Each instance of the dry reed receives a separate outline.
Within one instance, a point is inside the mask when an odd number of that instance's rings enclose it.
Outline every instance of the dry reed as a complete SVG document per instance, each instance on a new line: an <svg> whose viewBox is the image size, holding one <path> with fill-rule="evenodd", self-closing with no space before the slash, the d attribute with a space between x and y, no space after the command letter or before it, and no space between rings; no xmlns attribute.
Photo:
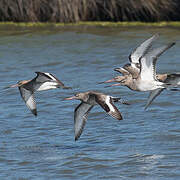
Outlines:
<svg viewBox="0 0 180 180"><path fill-rule="evenodd" d="M146 22L165 21L175 21L180 20L180 14L179 7L180 9L180 4L179 0L1 0L0 5L0 21L28 22L65 22L92 21L142 21Z"/></svg>

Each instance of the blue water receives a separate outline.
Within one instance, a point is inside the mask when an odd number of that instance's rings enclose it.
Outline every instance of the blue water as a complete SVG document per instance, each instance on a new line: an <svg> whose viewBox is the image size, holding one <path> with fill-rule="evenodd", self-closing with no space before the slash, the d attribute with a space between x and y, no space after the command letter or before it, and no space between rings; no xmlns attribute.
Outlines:
<svg viewBox="0 0 180 180"><path fill-rule="evenodd" d="M96 83L110 79L117 74L113 69L127 63L129 53L143 41L156 33L160 33L160 38L154 43L155 47L175 41L176 45L161 56L157 64L157 72L166 73L180 72L180 29L146 28L105 28L85 27L62 30L43 29L39 30L0 30L0 59L1 94L0 99L1 103L0 118L0 179L10 179L25 180L36 179L41 180L48 179L80 179L84 180L91 179L125 179L172 180L179 179L180 175L180 97L179 92L164 91L153 103L145 112L144 107L149 93L134 92L125 87L104 88L104 86ZM74 125L73 114L74 108L81 102L77 101L63 101L63 98L71 96L77 92L82 92L89 90L97 90L110 95L121 97L130 102L131 106L116 104L123 116L124 121L118 121L104 113L103 109L97 106L91 110L83 133L78 141L74 142ZM18 89L5 89L3 88L20 80L35 78L35 71L50 72L60 79L67 86L71 86L73 90L58 89L36 93L38 116L34 117L25 105L20 96Z"/></svg>

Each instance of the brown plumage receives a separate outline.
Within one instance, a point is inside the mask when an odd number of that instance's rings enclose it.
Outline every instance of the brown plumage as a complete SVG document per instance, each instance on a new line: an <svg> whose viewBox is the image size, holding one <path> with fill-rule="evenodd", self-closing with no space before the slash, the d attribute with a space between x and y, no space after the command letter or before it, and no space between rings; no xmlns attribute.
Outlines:
<svg viewBox="0 0 180 180"><path fill-rule="evenodd" d="M37 116L37 112L35 99L34 96L34 92L58 88L60 87L65 89L69 89L69 87L64 86L64 84L58 79L53 75L49 73L45 72L36 72L37 76L31 80L23 80L18 82L17 84L9 86L12 88L14 87L18 87L22 98L24 101L26 105L31 111L35 116Z"/></svg>
<svg viewBox="0 0 180 180"><path fill-rule="evenodd" d="M76 99L81 101L81 103L75 108L74 115L74 124L75 136L75 140L78 140L84 128L85 124L87 120L88 114L90 111L94 106L99 104L109 115L118 120L122 120L122 116L118 109L117 108L113 103L113 102L118 101L121 99L119 98L115 98L111 96L101 93L94 91L86 91L88 92L80 93L79 93L74 96L67 98L65 98L65 100L69 100ZM127 104L123 102L121 102L124 104Z"/></svg>

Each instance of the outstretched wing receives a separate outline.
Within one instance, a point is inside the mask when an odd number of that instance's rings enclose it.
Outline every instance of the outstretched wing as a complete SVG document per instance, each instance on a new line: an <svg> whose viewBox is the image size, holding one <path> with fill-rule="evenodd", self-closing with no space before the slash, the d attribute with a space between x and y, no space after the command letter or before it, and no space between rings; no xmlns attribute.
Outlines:
<svg viewBox="0 0 180 180"><path fill-rule="evenodd" d="M150 92L147 102L145 106L145 111L153 101L159 94L160 96L160 93L165 89L160 88L158 89L156 89Z"/></svg>
<svg viewBox="0 0 180 180"><path fill-rule="evenodd" d="M24 88L23 86L20 86L19 89L22 99L24 100L26 105L31 111L36 117L37 115L36 103L35 101L33 92Z"/></svg>
<svg viewBox="0 0 180 180"><path fill-rule="evenodd" d="M118 109L117 108L113 103L113 101L111 97L109 96L104 96L104 98L102 98L102 96L95 95L96 102L111 116L114 118L116 118L118 120L122 120L122 116Z"/></svg>
<svg viewBox="0 0 180 180"><path fill-rule="evenodd" d="M58 82L61 86L65 86L64 85L61 81L51 74L46 72L34 72L37 74L36 79L37 82L46 82L51 81Z"/></svg>
<svg viewBox="0 0 180 180"><path fill-rule="evenodd" d="M180 86L180 73L175 73L173 74L168 74L166 78L163 82L165 83L169 83L172 84L172 88L173 86L176 87ZM159 95L160 95L160 93L165 89L158 89L151 91L149 95L148 100L146 104L145 109L146 110L155 98Z"/></svg>
<svg viewBox="0 0 180 180"><path fill-rule="evenodd" d="M64 85L61 81L51 74L46 72L36 72L37 76L33 79L33 82L35 82L34 84L34 88L39 91L51 89L58 88L60 87L66 89L70 89L70 87L68 87L64 86Z"/></svg>
<svg viewBox="0 0 180 180"><path fill-rule="evenodd" d="M81 103L75 108L74 115L74 126L75 136L75 140L79 140L78 139L82 133L83 130L86 123L89 111L93 108L93 106L86 103Z"/></svg>
<svg viewBox="0 0 180 180"><path fill-rule="evenodd" d="M147 80L148 81L154 81L152 80L156 79L156 71L155 66L156 68L156 62L159 56L164 52L175 44L176 43L170 43L167 45L165 45L159 48L154 49L146 54L141 58L140 59L140 64L141 68L140 73L141 79L145 81Z"/></svg>
<svg viewBox="0 0 180 180"><path fill-rule="evenodd" d="M152 42L157 39L159 35L157 34L154 35L150 38L145 41L139 46L129 55L129 59L131 63L132 66L136 68L138 67L136 66L135 65L141 62L139 62L139 61L141 57L145 55L152 45Z"/></svg>

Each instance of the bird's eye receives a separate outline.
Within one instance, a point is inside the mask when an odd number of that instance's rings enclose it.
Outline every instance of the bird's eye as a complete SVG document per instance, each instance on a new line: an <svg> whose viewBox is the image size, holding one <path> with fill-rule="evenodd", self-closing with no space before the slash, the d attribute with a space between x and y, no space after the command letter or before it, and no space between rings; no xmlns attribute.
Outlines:
<svg viewBox="0 0 180 180"><path fill-rule="evenodd" d="M140 68L140 64L138 63L136 63L136 67L139 68Z"/></svg>

